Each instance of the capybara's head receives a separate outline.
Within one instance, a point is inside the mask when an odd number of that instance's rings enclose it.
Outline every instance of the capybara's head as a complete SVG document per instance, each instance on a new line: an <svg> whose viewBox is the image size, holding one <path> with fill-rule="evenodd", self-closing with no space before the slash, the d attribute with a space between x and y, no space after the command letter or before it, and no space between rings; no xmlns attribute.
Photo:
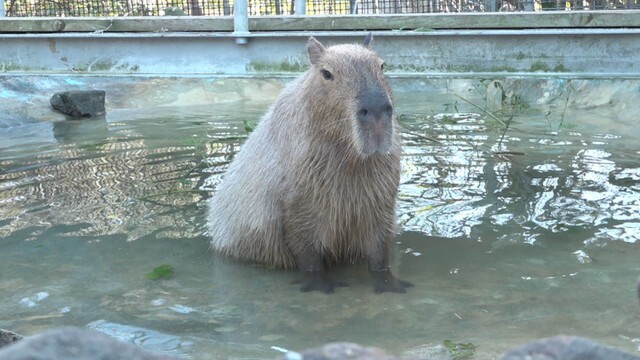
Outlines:
<svg viewBox="0 0 640 360"><path fill-rule="evenodd" d="M393 102L390 88L383 73L384 61L370 48L373 37L369 34L362 45L356 44L345 44L326 47L313 37L309 38L307 48L311 66L307 74L310 78L310 86L307 90L315 120L321 122L315 125L325 134L333 138L349 142L362 157L377 153L388 153L392 145L394 128Z"/></svg>

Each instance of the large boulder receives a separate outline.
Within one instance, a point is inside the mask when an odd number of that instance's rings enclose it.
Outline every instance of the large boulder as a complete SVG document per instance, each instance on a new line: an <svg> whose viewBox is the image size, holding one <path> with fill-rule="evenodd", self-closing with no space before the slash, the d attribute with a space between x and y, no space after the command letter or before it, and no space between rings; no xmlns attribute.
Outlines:
<svg viewBox="0 0 640 360"><path fill-rule="evenodd" d="M106 93L102 90L87 90L83 91L67 91L55 93L49 101L54 109L75 119L87 117L97 117L105 114L105 99Z"/></svg>
<svg viewBox="0 0 640 360"><path fill-rule="evenodd" d="M0 329L0 348L13 343L23 338L22 337L22 336L10 331Z"/></svg>
<svg viewBox="0 0 640 360"><path fill-rule="evenodd" d="M295 352L290 352L285 355L284 359L287 360L395 360L399 358L390 355L378 348L372 347L366 347L353 343L330 343L318 348L310 349L299 353Z"/></svg>
<svg viewBox="0 0 640 360"><path fill-rule="evenodd" d="M51 330L35 336L26 338L6 347L0 349L0 359L5 360L98 360L119 360L123 359L134 360L178 360L179 358L165 355L155 354L133 345L124 343L101 333L75 328L62 328Z"/></svg>
<svg viewBox="0 0 640 360"><path fill-rule="evenodd" d="M507 353L502 360L640 360L640 357L625 353L618 350L601 345L589 339L573 336L556 336L556 337L541 339L523 345Z"/></svg>

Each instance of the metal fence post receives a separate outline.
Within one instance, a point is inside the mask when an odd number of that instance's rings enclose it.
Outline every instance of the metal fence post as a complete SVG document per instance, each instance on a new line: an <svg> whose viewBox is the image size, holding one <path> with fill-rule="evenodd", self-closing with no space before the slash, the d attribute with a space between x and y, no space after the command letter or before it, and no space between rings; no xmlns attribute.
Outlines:
<svg viewBox="0 0 640 360"><path fill-rule="evenodd" d="M497 10L497 1L495 0L485 0L485 11L488 12L496 12Z"/></svg>
<svg viewBox="0 0 640 360"><path fill-rule="evenodd" d="M535 7L534 2L533 0L524 0L524 11L535 11Z"/></svg>
<svg viewBox="0 0 640 360"><path fill-rule="evenodd" d="M295 0L295 15L306 15L306 0Z"/></svg>
<svg viewBox="0 0 640 360"><path fill-rule="evenodd" d="M234 35L236 36L235 40L236 44L246 44L248 40L246 36L249 34L248 15L248 0L234 0Z"/></svg>

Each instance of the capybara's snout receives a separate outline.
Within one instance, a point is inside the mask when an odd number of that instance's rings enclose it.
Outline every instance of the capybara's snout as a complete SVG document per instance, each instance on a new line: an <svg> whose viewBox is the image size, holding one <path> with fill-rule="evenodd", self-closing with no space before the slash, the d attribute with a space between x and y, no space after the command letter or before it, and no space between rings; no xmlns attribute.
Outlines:
<svg viewBox="0 0 640 360"><path fill-rule="evenodd" d="M363 95L359 102L359 109L356 116L362 145L361 151L365 154L370 154L376 152L386 152L390 146L393 129L393 106L387 93L382 91L377 91Z"/></svg>
<svg viewBox="0 0 640 360"><path fill-rule="evenodd" d="M361 98L359 102L359 109L357 113L357 118L360 123L364 125L380 122L385 123L392 123L393 106L386 92L381 91L377 91L372 93L365 93Z"/></svg>

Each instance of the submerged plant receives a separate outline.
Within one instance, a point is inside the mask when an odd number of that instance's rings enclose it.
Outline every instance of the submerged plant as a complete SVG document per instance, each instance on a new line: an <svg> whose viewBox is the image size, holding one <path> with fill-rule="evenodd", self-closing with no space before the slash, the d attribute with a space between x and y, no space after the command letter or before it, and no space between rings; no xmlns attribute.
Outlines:
<svg viewBox="0 0 640 360"><path fill-rule="evenodd" d="M552 125L552 121L550 117L552 111L548 111L545 115L547 122L548 127L549 125L549 133L558 135L563 128L570 129L576 126L572 124L564 124L565 116L572 92L574 89L572 84L569 84L564 101L564 104L560 116L559 122L556 130L554 130Z"/></svg>
<svg viewBox="0 0 640 360"><path fill-rule="evenodd" d="M457 360L462 360L472 358L474 354L477 346L472 343L456 343L451 340L444 340L443 344L446 349L450 352L452 359Z"/></svg>
<svg viewBox="0 0 640 360"><path fill-rule="evenodd" d="M146 278L153 280L165 279L170 279L174 276L175 270L173 266L168 264L163 264L156 267L150 272L145 275Z"/></svg>
<svg viewBox="0 0 640 360"><path fill-rule="evenodd" d="M257 125L257 123L255 122L249 121L245 119L243 122L245 131L249 134L254 130Z"/></svg>

